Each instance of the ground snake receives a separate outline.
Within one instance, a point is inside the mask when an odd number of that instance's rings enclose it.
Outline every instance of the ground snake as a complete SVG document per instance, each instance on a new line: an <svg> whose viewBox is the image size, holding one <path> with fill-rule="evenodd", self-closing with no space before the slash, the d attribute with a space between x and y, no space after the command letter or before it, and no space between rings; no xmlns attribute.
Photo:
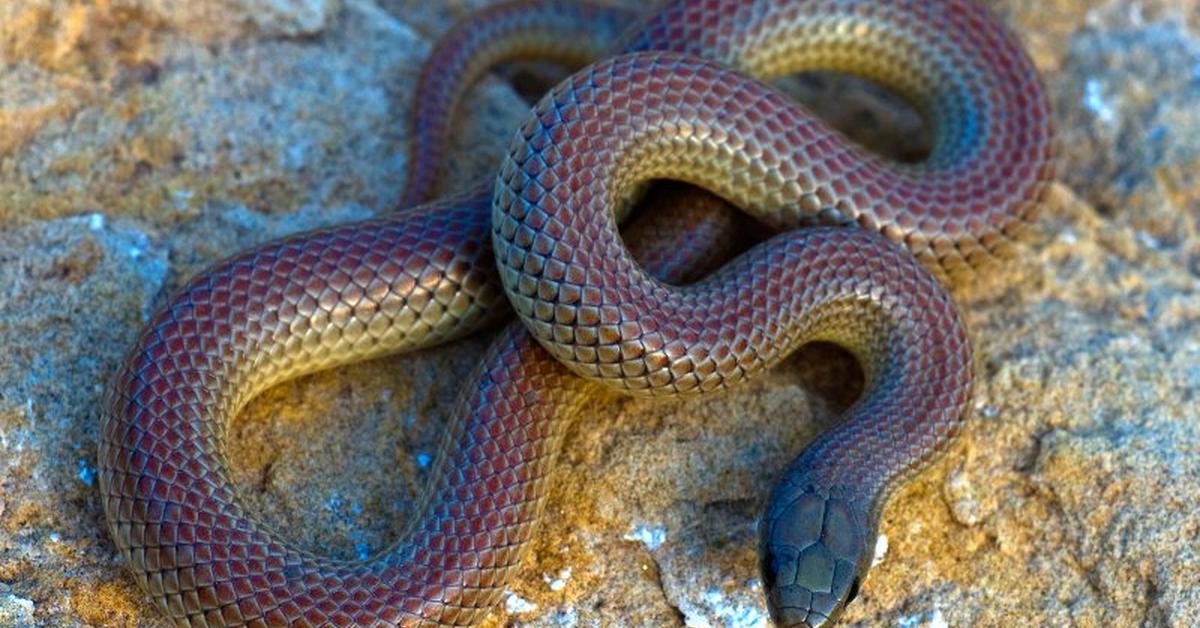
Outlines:
<svg viewBox="0 0 1200 628"><path fill-rule="evenodd" d="M719 389L771 366L803 343L823 339L843 346L860 360L867 379L863 397L784 471L760 525L760 554L769 610L779 625L823 625L838 616L865 576L881 508L890 490L943 450L962 425L971 388L970 348L960 316L934 276L957 276L999 251L1031 220L1052 175L1052 144L1046 104L1035 69L1014 38L985 9L964 0L680 0L667 3L619 37L622 55L600 61L565 80L538 103L513 138L508 154L488 188L367 221L292 237L231 258L193 280L152 318L124 364L102 419L99 461L101 493L111 534L154 604L181 625L314 625L471 624L498 602L537 520L564 428L598 384L642 395L678 395ZM241 506L224 451L228 423L251 397L278 382L317 370L450 340L504 316L506 295L523 323L506 326L462 396L422 506L400 543L362 562L328 560L293 547ZM920 164L895 164L858 148L771 88L728 68L763 79L815 68L855 73L882 83L910 101L934 127L933 152ZM615 228L651 180L678 179L708 189L781 232L696 282L682 285L684 268L719 257L733 221L707 197L691 192L690 229L648 216L638 265ZM585 15L568 2L537 2L497 10L480 45L444 74L454 79L481 71L490 55L538 53L543 44L499 46L524 32L502 20L552 33ZM433 167L424 157L410 172L409 199L427 195Z"/></svg>

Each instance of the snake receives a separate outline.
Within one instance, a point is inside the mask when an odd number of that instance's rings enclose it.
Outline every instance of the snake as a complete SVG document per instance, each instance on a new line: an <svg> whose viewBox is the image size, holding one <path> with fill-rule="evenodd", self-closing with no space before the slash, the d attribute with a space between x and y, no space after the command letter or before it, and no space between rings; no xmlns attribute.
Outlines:
<svg viewBox="0 0 1200 628"><path fill-rule="evenodd" d="M109 532L138 583L160 610L179 625L469 625L481 621L502 598L535 530L565 431L587 400L612 388L635 396L672 397L725 389L773 366L806 342L826 341L847 349L866 375L861 397L781 471L759 523L759 560L767 607L777 626L816 626L834 623L857 594L870 566L881 510L892 492L946 450L965 422L972 388L972 348L960 313L943 286L1006 254L1035 219L1054 175L1054 143L1047 102L1037 71L1015 36L988 9L968 0L669 0L616 35L613 53L571 75L539 100L519 127L493 180L439 200L358 222L291 236L231 257L191 280L152 316L116 374L101 420L97 470ZM229 423L250 398L279 382L339 365L443 343L504 320L511 310L518 316L499 333L459 398L427 487L400 541L363 560L341 561L302 550L258 519L241 501L225 454ZM916 163L895 163L860 148L761 80L813 69L847 72L876 81L911 102L934 129L931 153ZM455 80L488 65L477 59L542 50L543 44L499 44L533 28L544 41L608 10L564 1L534 0L507 5L490 16L458 63L448 65L447 99L462 93ZM654 181L678 180L714 193L666 192L687 210L624 236L618 230ZM726 202L769 226L776 234L699 278L691 273L731 254ZM405 198L426 197L434 188L411 189ZM430 147L443 141L431 122ZM437 177L428 163L416 178Z"/></svg>

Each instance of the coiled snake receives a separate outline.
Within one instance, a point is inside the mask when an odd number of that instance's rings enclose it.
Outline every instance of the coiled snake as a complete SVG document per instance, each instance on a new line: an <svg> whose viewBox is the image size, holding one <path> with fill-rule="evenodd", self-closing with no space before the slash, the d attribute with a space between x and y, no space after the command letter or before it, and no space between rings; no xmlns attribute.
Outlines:
<svg viewBox="0 0 1200 628"><path fill-rule="evenodd" d="M971 351L960 316L934 276L957 276L1002 249L1033 216L1054 172L1048 110L1035 69L1015 39L983 8L966 0L672 0L620 37L622 54L591 65L560 84L533 108L488 187L407 211L272 242L227 260L193 280L152 318L125 362L102 420L99 460L101 493L112 536L154 604L181 625L298 625L467 624L480 620L499 599L533 530L565 426L597 383L642 395L673 395L721 389L773 365L803 343L825 339L847 348L862 364L867 381L862 398L784 470L760 525L762 571L772 617L781 625L820 625L837 618L867 571L880 510L890 490L943 449L961 427L971 390ZM275 383L324 368L443 342L501 318L506 295L521 320L502 331L460 401L421 510L399 544L363 561L343 562L312 555L289 545L241 506L224 452L228 422L251 397ZM815 68L855 73L882 83L910 101L934 127L930 157L917 164L892 163L857 147L757 80ZM457 61L442 66L447 85L477 72L494 56L560 51L573 23L603 39L623 17L620 11L543 0L505 7L460 36ZM732 222L703 196L686 196L693 210L646 226L644 267L634 261L615 228L647 183L672 178L704 187L781 232L696 283L676 286L695 259L719 255ZM433 159L419 154L410 173L408 200L429 194ZM436 147L444 123L435 111L416 127ZM666 236L682 220L695 228Z"/></svg>

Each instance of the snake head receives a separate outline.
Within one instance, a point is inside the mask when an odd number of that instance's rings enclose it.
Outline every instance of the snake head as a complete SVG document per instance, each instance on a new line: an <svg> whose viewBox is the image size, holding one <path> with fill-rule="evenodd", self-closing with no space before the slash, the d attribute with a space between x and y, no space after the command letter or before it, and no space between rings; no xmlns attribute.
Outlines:
<svg viewBox="0 0 1200 628"><path fill-rule="evenodd" d="M829 496L828 492L809 488L797 491L781 486L773 496L760 526L760 566L769 610L774 623L781 627L814 627L831 625L855 596L870 564L866 551L867 524L855 501Z"/></svg>

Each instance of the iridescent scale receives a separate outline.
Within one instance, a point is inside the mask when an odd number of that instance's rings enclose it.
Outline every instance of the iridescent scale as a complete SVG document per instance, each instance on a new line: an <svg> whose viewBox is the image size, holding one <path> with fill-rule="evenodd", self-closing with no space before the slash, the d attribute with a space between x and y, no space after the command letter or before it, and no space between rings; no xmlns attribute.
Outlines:
<svg viewBox="0 0 1200 628"><path fill-rule="evenodd" d="M984 9L966 0L673 0L620 36L615 49L628 52L580 70L539 102L515 136L495 179L449 199L383 217L288 238L233 257L196 278L152 318L124 364L103 417L99 458L101 491L112 537L155 604L179 625L463 625L481 620L500 599L534 531L565 427L601 384L641 395L689 394L724 388L771 366L802 344L819 339L840 344L860 359L867 377L864 393L839 425L817 439L783 472L760 526L763 576L772 615L781 625L824 625L840 614L866 574L881 506L891 490L947 447L965 417L971 389L971 350L961 319L936 278L960 276L1004 249L1032 218L1054 172L1049 114L1036 71L1014 37ZM445 342L504 318L510 301L521 320L503 330L460 398L420 511L399 544L363 561L334 561L292 547L245 508L231 480L225 453L228 421L261 390L304 373ZM559 0L505 4L440 43L422 76L414 134L420 140L405 199L423 200L432 190L449 116L466 83L500 58L550 54L570 59L595 54L620 32L626 13ZM841 70L876 80L910 100L934 128L933 151L922 164L893 164L856 146L757 80L809 69ZM695 191L674 191L622 241L615 226L651 180L680 179L713 192L782 232L695 283L678 285L729 256L738 218L714 197Z"/></svg>

